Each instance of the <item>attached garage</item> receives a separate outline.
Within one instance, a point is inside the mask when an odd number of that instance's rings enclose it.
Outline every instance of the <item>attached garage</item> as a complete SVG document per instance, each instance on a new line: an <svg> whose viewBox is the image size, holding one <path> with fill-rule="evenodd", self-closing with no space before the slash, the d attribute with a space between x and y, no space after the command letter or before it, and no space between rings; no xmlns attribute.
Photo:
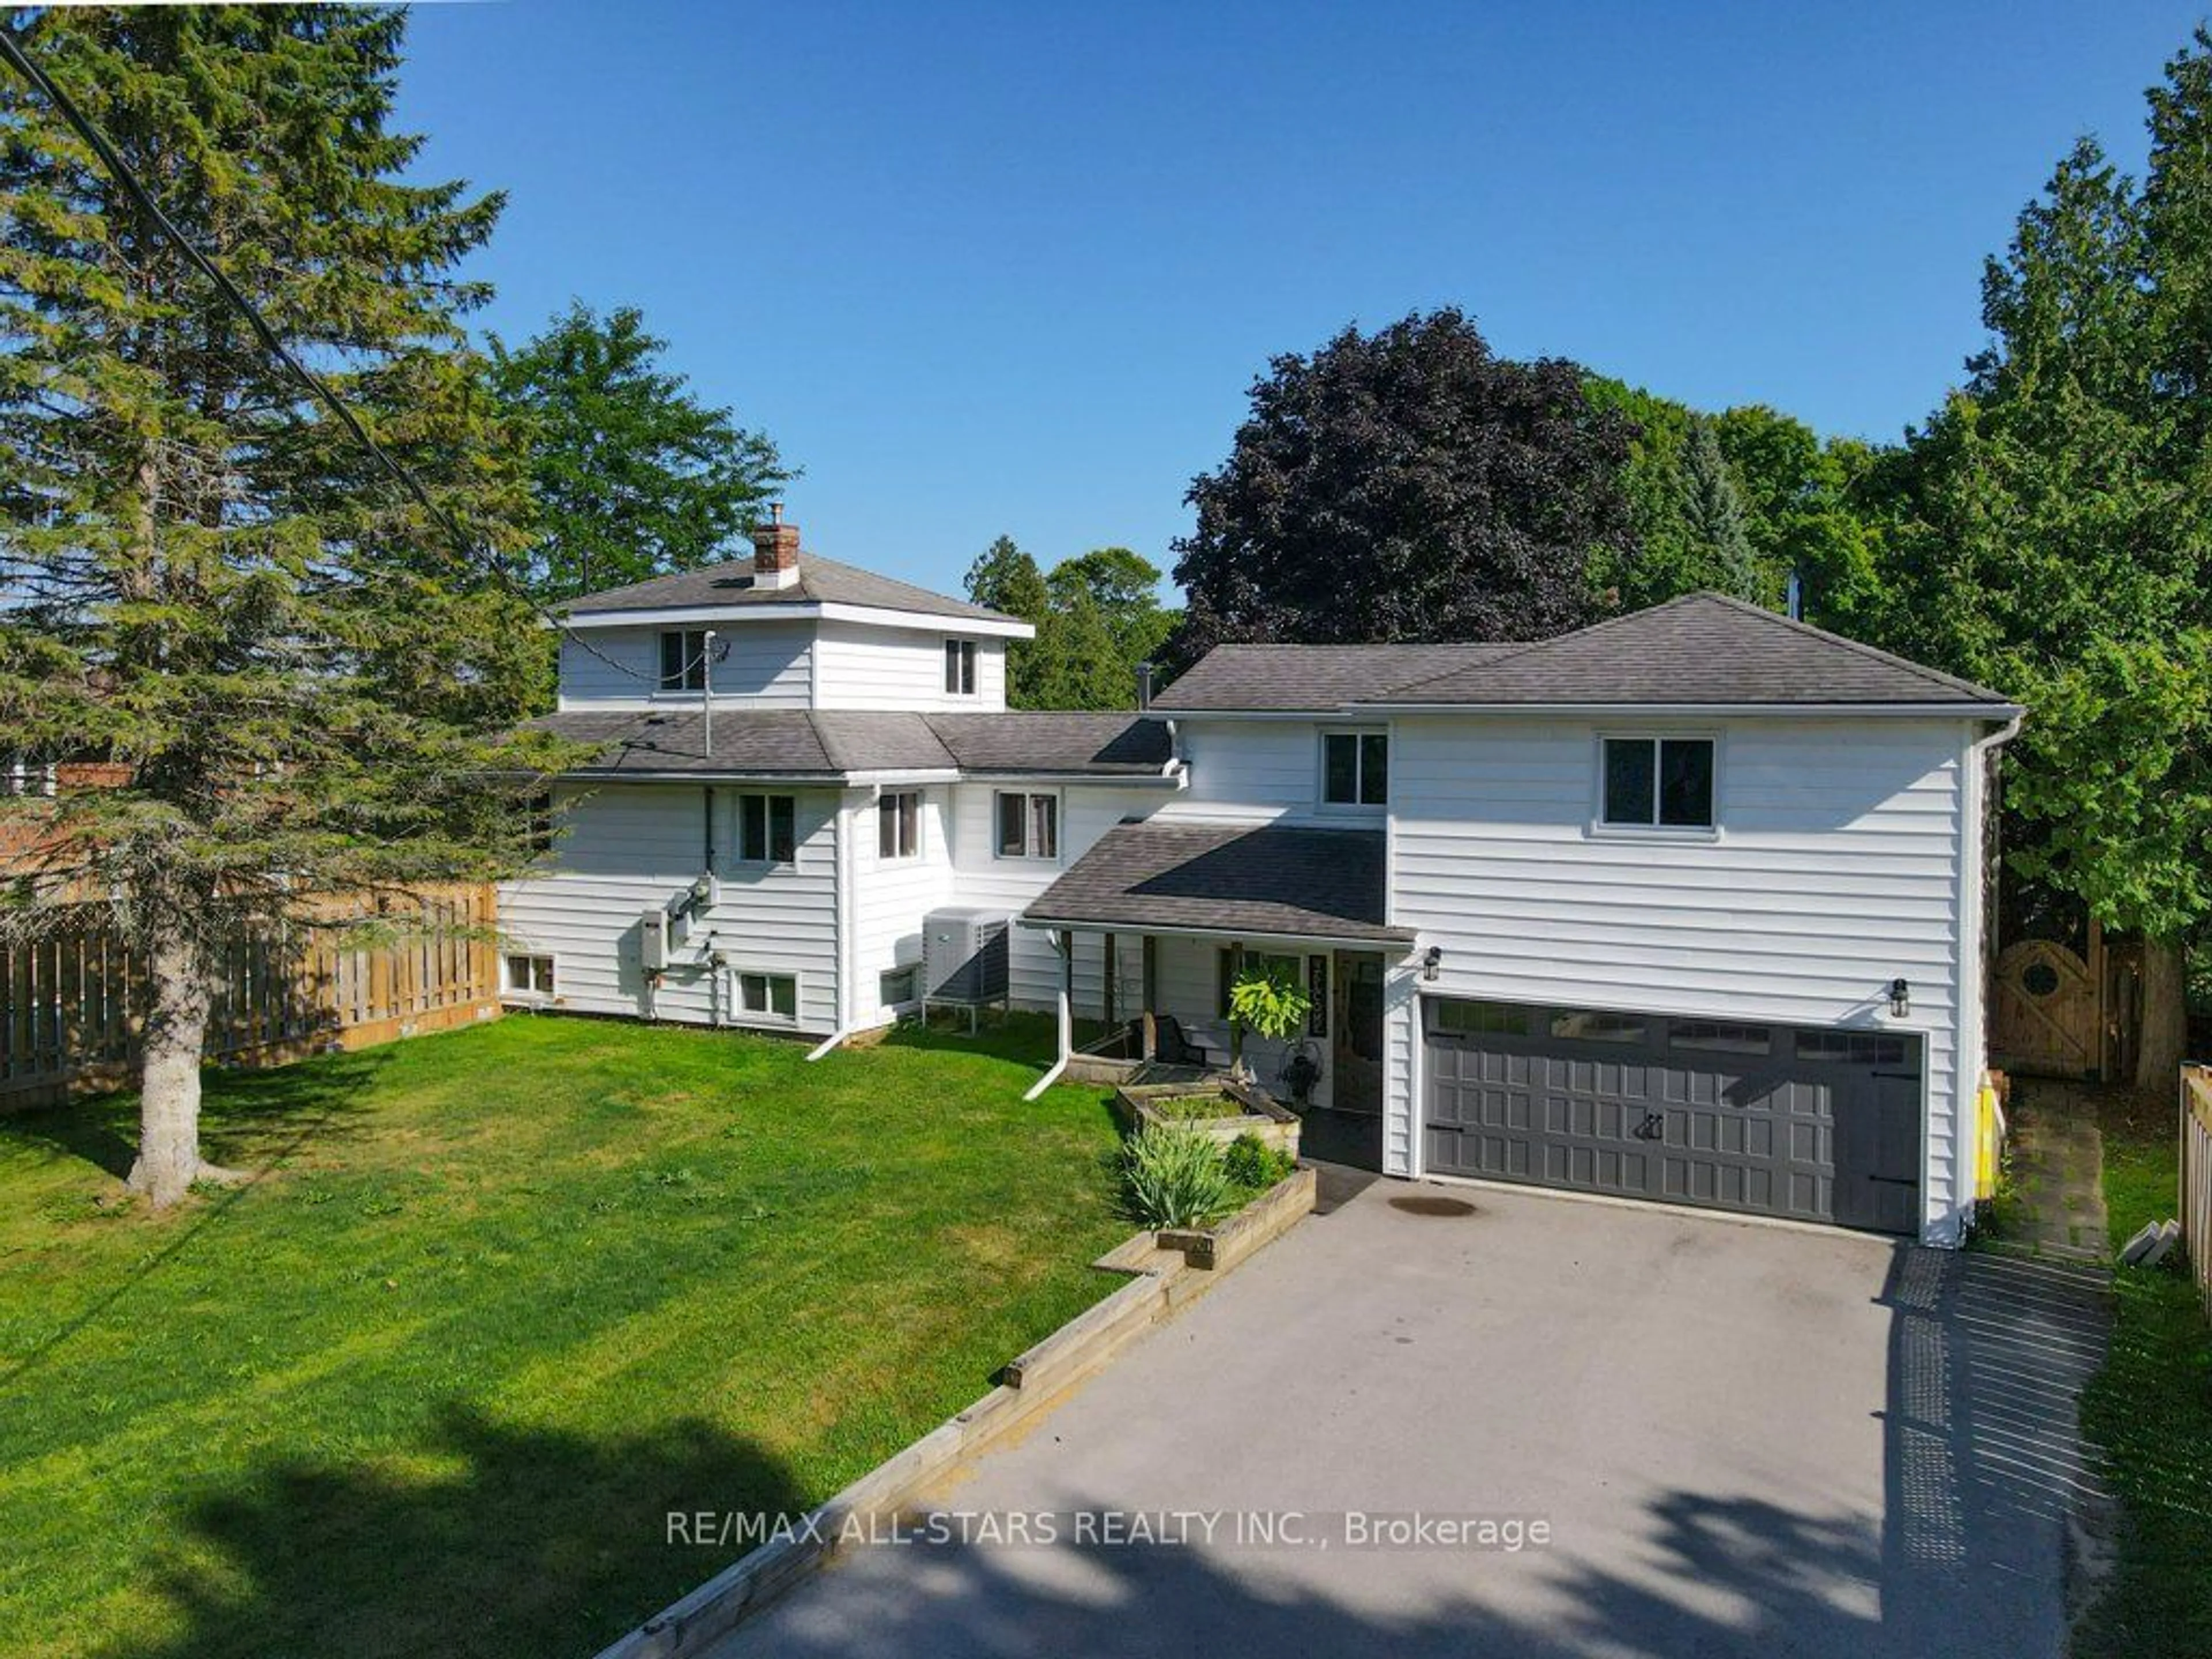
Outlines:
<svg viewBox="0 0 2212 1659"><path fill-rule="evenodd" d="M1923 1070L1920 1037L1906 1033L1780 1025L1436 998L1425 1003L1426 1171L1765 1214L1905 1235L1920 1230Z"/></svg>

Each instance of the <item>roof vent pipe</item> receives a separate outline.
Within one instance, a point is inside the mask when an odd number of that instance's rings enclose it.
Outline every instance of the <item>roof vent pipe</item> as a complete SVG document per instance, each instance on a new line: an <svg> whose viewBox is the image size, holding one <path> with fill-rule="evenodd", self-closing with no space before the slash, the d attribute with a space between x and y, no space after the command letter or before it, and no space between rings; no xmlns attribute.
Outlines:
<svg viewBox="0 0 2212 1659"><path fill-rule="evenodd" d="M1155 665L1149 662L1141 662L1135 667L1137 706L1139 711L1149 710L1152 702Z"/></svg>
<svg viewBox="0 0 2212 1659"><path fill-rule="evenodd" d="M1785 608L1788 617L1794 621L1802 621L1803 592L1802 575L1798 568L1793 566L1787 578L1785 594Z"/></svg>

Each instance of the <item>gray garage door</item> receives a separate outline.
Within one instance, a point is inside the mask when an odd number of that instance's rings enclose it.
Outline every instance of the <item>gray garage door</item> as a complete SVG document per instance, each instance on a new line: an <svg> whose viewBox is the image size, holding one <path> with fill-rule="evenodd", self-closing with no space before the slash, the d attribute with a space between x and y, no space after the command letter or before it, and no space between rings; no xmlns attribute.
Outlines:
<svg viewBox="0 0 2212 1659"><path fill-rule="evenodd" d="M1922 1067L1918 1038L1894 1034L1620 1014L1573 1008L1432 1000L1426 1004L1425 1167L1432 1173L1457 1174L1813 1220L1896 1233L1917 1232L1920 1213Z"/></svg>

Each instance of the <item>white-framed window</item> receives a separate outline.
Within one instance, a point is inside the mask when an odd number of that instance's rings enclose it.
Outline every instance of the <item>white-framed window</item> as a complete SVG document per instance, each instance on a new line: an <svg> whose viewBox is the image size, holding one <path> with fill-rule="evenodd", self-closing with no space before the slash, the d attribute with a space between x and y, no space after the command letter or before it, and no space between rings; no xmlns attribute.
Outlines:
<svg viewBox="0 0 2212 1659"><path fill-rule="evenodd" d="M999 858L1054 860L1059 858L1059 798L1055 793L1003 791L995 794L995 852Z"/></svg>
<svg viewBox="0 0 2212 1659"><path fill-rule="evenodd" d="M910 963L883 971L879 976L879 1002L884 1006L890 1007L907 1005L920 1000L921 963Z"/></svg>
<svg viewBox="0 0 2212 1659"><path fill-rule="evenodd" d="M54 796L57 792L58 768L53 761L40 762L20 751L8 756L4 769L0 769L0 793L16 796Z"/></svg>
<svg viewBox="0 0 2212 1659"><path fill-rule="evenodd" d="M506 994L517 997L550 999L556 993L555 958L550 954L507 953L502 956L502 988Z"/></svg>
<svg viewBox="0 0 2212 1659"><path fill-rule="evenodd" d="M1324 732L1322 738L1322 798L1324 805L1344 807L1382 807L1389 799L1389 738L1382 731L1339 731Z"/></svg>
<svg viewBox="0 0 2212 1659"><path fill-rule="evenodd" d="M944 642L945 672L945 691L948 696L975 696L977 689L976 656L977 647L975 641L948 638Z"/></svg>
<svg viewBox="0 0 2212 1659"><path fill-rule="evenodd" d="M899 791L883 793L878 799L878 858L886 861L917 858L921 851L921 791Z"/></svg>
<svg viewBox="0 0 2212 1659"><path fill-rule="evenodd" d="M1708 835L1717 828L1717 743L1711 736L1639 734L1601 736L1599 745L1598 823L1605 829Z"/></svg>
<svg viewBox="0 0 2212 1659"><path fill-rule="evenodd" d="M742 863L764 865L788 865L795 859L795 799L792 795L744 793L738 796L737 858Z"/></svg>
<svg viewBox="0 0 2212 1659"><path fill-rule="evenodd" d="M796 980L794 975L742 969L735 975L738 1008L744 1014L758 1019L796 1020Z"/></svg>
<svg viewBox="0 0 2212 1659"><path fill-rule="evenodd" d="M707 670L706 631L702 629L670 629L659 633L659 689L665 692L698 692L705 690Z"/></svg>

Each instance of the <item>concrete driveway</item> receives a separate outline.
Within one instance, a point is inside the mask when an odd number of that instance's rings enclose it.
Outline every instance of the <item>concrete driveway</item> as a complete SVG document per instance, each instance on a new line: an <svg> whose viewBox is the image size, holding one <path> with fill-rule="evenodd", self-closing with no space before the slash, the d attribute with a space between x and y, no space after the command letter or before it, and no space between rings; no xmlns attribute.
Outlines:
<svg viewBox="0 0 2212 1659"><path fill-rule="evenodd" d="M1294 1231L936 1499L938 1540L863 1547L732 1636L717 1656L1042 1655L1620 1655L2057 1656L2063 1650L2069 1504L2082 1478L2073 1429L2075 1393L2100 1355L2104 1311L2092 1273L1826 1234L1487 1190L1378 1182ZM1462 1536L1382 1537L1416 1513L1465 1525Z"/></svg>

